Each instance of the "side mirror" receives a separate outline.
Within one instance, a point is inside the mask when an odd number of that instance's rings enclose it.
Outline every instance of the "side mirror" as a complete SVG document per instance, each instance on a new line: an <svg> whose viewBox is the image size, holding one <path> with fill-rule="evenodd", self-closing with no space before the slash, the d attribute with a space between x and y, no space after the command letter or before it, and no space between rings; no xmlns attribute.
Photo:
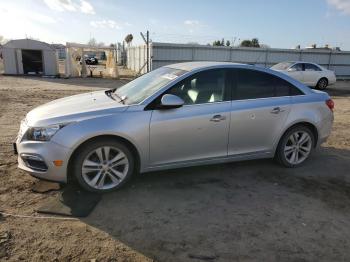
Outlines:
<svg viewBox="0 0 350 262"><path fill-rule="evenodd" d="M298 70L295 68L288 68L289 69L286 71L290 72L294 72Z"/></svg>
<svg viewBox="0 0 350 262"><path fill-rule="evenodd" d="M161 101L161 105L160 103L161 108L168 109L174 108L178 108L184 105L184 101L179 97L175 95L170 94L166 94L162 96Z"/></svg>

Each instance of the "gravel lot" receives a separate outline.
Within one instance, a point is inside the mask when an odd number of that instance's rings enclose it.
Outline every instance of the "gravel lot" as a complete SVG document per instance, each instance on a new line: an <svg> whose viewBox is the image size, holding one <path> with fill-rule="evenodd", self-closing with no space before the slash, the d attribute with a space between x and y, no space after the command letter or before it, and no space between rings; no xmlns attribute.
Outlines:
<svg viewBox="0 0 350 262"><path fill-rule="evenodd" d="M149 173L135 178L128 187L116 192L106 194L88 218L72 221L49 219L0 217L0 260L9 261L27 260L32 261L99 261L320 261L350 261L350 82L340 82L328 89L336 104L334 129L330 138L311 158L304 166L296 169L284 169L271 160L250 161ZM24 215L37 215L34 210L39 207L43 199L54 197L57 192L43 194L33 193L31 189L36 180L16 168L16 158L12 153L11 143L15 137L21 120L30 109L54 99L78 93L121 85L121 81L101 79L50 79L0 76L0 211Z"/></svg>

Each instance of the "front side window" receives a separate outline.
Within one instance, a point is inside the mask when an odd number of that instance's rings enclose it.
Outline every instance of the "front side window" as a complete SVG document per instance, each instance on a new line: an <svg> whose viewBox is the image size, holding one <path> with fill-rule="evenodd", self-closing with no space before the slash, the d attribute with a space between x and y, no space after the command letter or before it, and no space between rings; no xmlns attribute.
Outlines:
<svg viewBox="0 0 350 262"><path fill-rule="evenodd" d="M283 79L273 75L266 73L254 70L244 69L238 69L236 76L236 87L233 95L235 100L253 99L273 97L277 97L295 95L301 95L302 93L299 89L295 87Z"/></svg>
<svg viewBox="0 0 350 262"><path fill-rule="evenodd" d="M194 104L200 104L207 103L220 102L225 100L225 70L209 70L197 73L180 82L170 89L167 93L179 96L181 98L184 100L185 104L189 105Z"/></svg>
<svg viewBox="0 0 350 262"><path fill-rule="evenodd" d="M305 63L305 71L321 71L321 69L317 66L313 64L311 64Z"/></svg>

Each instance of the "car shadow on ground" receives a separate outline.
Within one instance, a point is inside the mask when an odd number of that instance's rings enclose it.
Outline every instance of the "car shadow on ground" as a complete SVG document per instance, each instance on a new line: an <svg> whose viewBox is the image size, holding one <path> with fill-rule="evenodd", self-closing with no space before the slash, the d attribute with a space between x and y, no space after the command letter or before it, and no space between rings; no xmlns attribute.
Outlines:
<svg viewBox="0 0 350 262"><path fill-rule="evenodd" d="M228 261L258 259L263 261L297 259L317 260L321 258L335 260L350 252L343 247L349 245L349 237L344 234L340 226L347 222L350 209L350 180L348 176L350 168L350 150L321 147L301 168L287 169L282 167L270 160L247 161L150 173L136 177L128 186L116 192L106 194L90 216L82 221L92 226L104 231L132 248L153 259L163 261L192 261L209 260ZM334 238L338 238L342 245L338 245Z"/></svg>

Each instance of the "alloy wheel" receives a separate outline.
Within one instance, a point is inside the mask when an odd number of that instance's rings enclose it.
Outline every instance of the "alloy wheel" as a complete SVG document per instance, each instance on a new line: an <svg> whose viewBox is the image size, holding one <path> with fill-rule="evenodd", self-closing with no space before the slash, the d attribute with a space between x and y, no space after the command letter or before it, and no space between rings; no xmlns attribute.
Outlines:
<svg viewBox="0 0 350 262"><path fill-rule="evenodd" d="M302 163L310 154L312 147L312 141L311 137L307 132L303 131L296 131L290 135L284 148L284 153L285 157L289 164L296 165Z"/></svg>
<svg viewBox="0 0 350 262"><path fill-rule="evenodd" d="M128 172L129 166L129 161L125 153L121 150L115 147L103 146L95 149L87 155L83 161L82 168L82 176L85 182L90 186L95 189L104 190L113 188L120 184L126 176Z"/></svg>
<svg viewBox="0 0 350 262"><path fill-rule="evenodd" d="M321 89L322 90L326 88L328 83L326 79L321 79L319 82L318 86L320 90Z"/></svg>

